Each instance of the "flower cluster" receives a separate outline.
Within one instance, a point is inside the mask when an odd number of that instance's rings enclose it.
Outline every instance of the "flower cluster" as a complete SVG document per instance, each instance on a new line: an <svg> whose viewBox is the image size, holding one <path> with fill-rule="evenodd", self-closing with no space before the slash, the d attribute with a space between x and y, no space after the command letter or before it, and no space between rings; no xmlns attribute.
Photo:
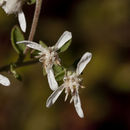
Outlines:
<svg viewBox="0 0 130 130"><path fill-rule="evenodd" d="M69 69L63 67L61 63L61 60L59 56L59 53L65 51L68 47L70 44L72 37L72 36L71 32L67 31L64 32L54 46L48 47L44 45L31 41L35 37L30 33L29 39L31 40L29 41L27 40L23 40L25 39L22 32L20 31L26 32L26 21L25 16L22 10L22 7L25 2L29 2L28 0L0 0L0 6L8 15L12 14L16 14L18 16L18 20L21 28L20 30L19 27L15 26L12 30L11 35L11 39L12 45L14 49L18 54L19 56L18 60L14 63L7 66L4 68L9 68L10 71L16 79L20 79L20 75L17 73L15 69L17 68L20 63L24 63L25 53L27 49L28 51L28 47L35 50L36 54L38 54L34 57L39 59L39 60L42 64L43 69L47 75L48 83L50 87L50 88L53 92L52 93L47 100L46 105L46 107L49 107L54 104L62 92L65 90L65 101L66 101L69 95L70 94L71 94L71 98L70 103L74 102L74 106L79 117L83 119L84 115L81 105L81 103L79 95L79 88L84 88L81 84L82 78L80 78L80 74L82 73L84 69L91 59L92 58L92 54L90 52L86 52L81 58L77 65L77 66L76 70L67 70ZM42 1L37 0L31 0L30 2L33 3L37 2L36 7L36 9L34 14L33 23L35 23L36 24L32 24L31 32L35 32L38 20L41 7ZM0 74L0 84L4 85L5 86L9 86L10 82L8 78ZM33 38L31 39L30 39L30 35ZM59 80L61 81L59 84ZM59 76L59 78L56 77Z"/></svg>
<svg viewBox="0 0 130 130"><path fill-rule="evenodd" d="M52 90L54 91L47 100L46 105L46 107L50 107L51 105L55 103L55 102L65 88L66 97L65 98L65 102L67 99L70 92L72 96L70 103L73 102L76 110L79 116L79 117L83 118L84 116L81 106L81 104L79 96L79 88L83 88L83 86L81 84L82 79L79 77L83 70L89 62L91 60L92 54L88 52L87 52L83 55L81 59L77 65L76 71L70 71L66 70L65 73L63 80L63 84L59 87L54 75L53 66L54 64L61 65L60 59L57 51L68 41L71 40L72 36L71 32L65 31L54 46L50 47L44 47L41 45L35 42L29 41L23 41L17 42L17 44L21 44L22 43L26 44L27 47L40 51L38 56L35 57L40 59L38 60L43 63L43 66L46 72L48 80L49 85L51 89Z"/></svg>
<svg viewBox="0 0 130 130"><path fill-rule="evenodd" d="M17 14L18 16L18 20L21 28L24 33L26 30L26 21L25 16L22 10L22 6L24 2L23 0L0 0L0 5L7 14Z"/></svg>

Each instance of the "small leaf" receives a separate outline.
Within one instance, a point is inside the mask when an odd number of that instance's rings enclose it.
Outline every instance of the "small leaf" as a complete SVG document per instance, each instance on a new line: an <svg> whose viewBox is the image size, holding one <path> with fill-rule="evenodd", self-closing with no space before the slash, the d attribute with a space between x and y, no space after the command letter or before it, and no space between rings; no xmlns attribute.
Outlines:
<svg viewBox="0 0 130 130"><path fill-rule="evenodd" d="M41 47L47 48L48 47L43 41L39 41L39 44L43 46Z"/></svg>
<svg viewBox="0 0 130 130"><path fill-rule="evenodd" d="M59 81L63 80L65 72L65 68L59 65L55 64L53 67L54 74L57 81Z"/></svg>
<svg viewBox="0 0 130 130"><path fill-rule="evenodd" d="M59 49L59 53L63 52L67 50L71 44L72 40L68 40L70 41L66 42L66 44L65 44Z"/></svg>
<svg viewBox="0 0 130 130"><path fill-rule="evenodd" d="M21 81L22 79L20 75L16 72L15 68L15 64L11 64L10 66L10 70L13 75L16 79Z"/></svg>
<svg viewBox="0 0 130 130"><path fill-rule="evenodd" d="M63 70L62 72L55 76L57 82L58 81L62 81L64 77L65 72Z"/></svg>
<svg viewBox="0 0 130 130"><path fill-rule="evenodd" d="M27 4L29 5L33 5L32 4L36 3L36 0L27 0Z"/></svg>
<svg viewBox="0 0 130 130"><path fill-rule="evenodd" d="M21 41L25 40L24 39L24 37L22 33L22 32L18 26L14 26L11 32L11 42L14 49L17 53L23 55L23 51L25 50L26 46L25 44L16 44L16 42Z"/></svg>

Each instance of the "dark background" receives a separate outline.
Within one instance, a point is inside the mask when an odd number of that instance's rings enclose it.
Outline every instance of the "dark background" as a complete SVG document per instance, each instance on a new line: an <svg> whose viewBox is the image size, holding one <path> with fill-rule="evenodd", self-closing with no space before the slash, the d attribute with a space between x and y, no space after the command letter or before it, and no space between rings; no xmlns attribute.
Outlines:
<svg viewBox="0 0 130 130"><path fill-rule="evenodd" d="M130 1L128 0L47 0L43 0L43 4L38 26L34 41L42 40L50 46L54 45L62 33L66 30L71 31L73 36L71 47L64 53L60 55L63 65L67 67L72 64L75 60L83 55L83 53L87 51L92 52L93 56L91 61L87 66L82 76L84 80L83 85L87 88L83 89L80 89L80 95L85 118L80 119L75 111L73 104L69 104L69 100L64 103L64 98L65 94L62 94L55 104L49 109L45 107L46 100L52 92L49 88L46 77L43 77L42 70L42 66L40 63L17 69L18 72L22 75L23 81L21 82L15 79L12 75L5 72L1 73L7 76L11 81L11 87L4 87L0 84L0 130L126 130L130 129L130 53ZM16 15L7 16L1 8L0 11L0 67L15 61L17 59L17 55L11 46L10 35L11 28L16 24L18 24ZM27 32L25 36L27 40L30 28L35 5L30 6L24 5L23 9L26 16L28 27Z"/></svg>

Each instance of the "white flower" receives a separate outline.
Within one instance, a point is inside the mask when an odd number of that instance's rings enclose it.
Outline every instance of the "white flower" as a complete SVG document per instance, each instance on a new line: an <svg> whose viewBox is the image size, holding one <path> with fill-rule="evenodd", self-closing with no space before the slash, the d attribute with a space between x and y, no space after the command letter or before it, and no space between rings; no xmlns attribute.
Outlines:
<svg viewBox="0 0 130 130"><path fill-rule="evenodd" d="M18 14L18 18L20 26L23 32L27 31L26 30L26 21L25 16L22 10L22 6L24 1L22 0L0 0L0 5L4 10L7 14Z"/></svg>
<svg viewBox="0 0 130 130"><path fill-rule="evenodd" d="M5 86L9 86L10 84L10 82L8 78L0 74L0 84L4 85Z"/></svg>
<svg viewBox="0 0 130 130"><path fill-rule="evenodd" d="M41 47L43 46L39 44L34 42L28 41L23 41L17 42L17 44L21 43L25 43L26 45L27 46L33 49L40 51L39 56L36 57L41 59L38 60L43 63L43 67L44 67L47 74L47 76L49 84L50 87L53 91L57 89L58 87L57 80L56 82L55 78L52 67L53 67L54 64L59 64L60 66L60 61L57 51L58 50L68 41L72 38L72 36L71 32L65 31L54 46L50 47L45 47L47 48Z"/></svg>
<svg viewBox="0 0 130 130"><path fill-rule="evenodd" d="M77 63L77 68L75 72L69 71L66 72L66 75L65 75L63 80L64 82L61 86L54 91L47 100L46 105L46 107L49 107L54 104L57 99L65 88L66 97L65 95L65 101L66 101L69 94L70 92L72 96L72 97L70 101L70 104L73 100L74 101L74 105L77 112L79 116L79 117L83 118L84 116L83 111L81 107L81 104L79 94L79 87L83 88L83 86L81 86L80 81L81 83L81 78L79 78L79 76L85 67L89 62L91 60L92 54L88 52L86 52L82 57L78 64Z"/></svg>

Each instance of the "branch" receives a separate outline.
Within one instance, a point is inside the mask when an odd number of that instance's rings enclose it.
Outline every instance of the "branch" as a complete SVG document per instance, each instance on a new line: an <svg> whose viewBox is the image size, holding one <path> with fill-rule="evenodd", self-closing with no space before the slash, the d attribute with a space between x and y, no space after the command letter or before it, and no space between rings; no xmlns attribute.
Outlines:
<svg viewBox="0 0 130 130"><path fill-rule="evenodd" d="M33 41L36 30L38 22L41 9L42 4L42 0L36 0L36 5L34 15L32 24L31 29L28 40L31 41ZM27 47L24 52L25 55L28 51L30 49Z"/></svg>
<svg viewBox="0 0 130 130"><path fill-rule="evenodd" d="M33 60L31 60L24 62L17 62L12 64L15 64L15 68L18 68L23 67L29 65L35 64L36 63L40 61L37 59ZM7 71L11 70L10 69L10 64L0 67L0 72Z"/></svg>

